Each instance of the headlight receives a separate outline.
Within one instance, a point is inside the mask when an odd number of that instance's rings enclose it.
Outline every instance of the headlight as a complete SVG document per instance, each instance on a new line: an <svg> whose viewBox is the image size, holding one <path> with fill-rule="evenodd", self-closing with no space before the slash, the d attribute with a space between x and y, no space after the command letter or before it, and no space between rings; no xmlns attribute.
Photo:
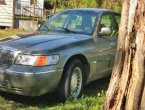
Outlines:
<svg viewBox="0 0 145 110"><path fill-rule="evenodd" d="M15 64L25 65L38 66L39 66L54 65L58 63L59 59L59 55L45 56L36 56L26 55L20 54L19 56L18 54L17 60L16 58Z"/></svg>

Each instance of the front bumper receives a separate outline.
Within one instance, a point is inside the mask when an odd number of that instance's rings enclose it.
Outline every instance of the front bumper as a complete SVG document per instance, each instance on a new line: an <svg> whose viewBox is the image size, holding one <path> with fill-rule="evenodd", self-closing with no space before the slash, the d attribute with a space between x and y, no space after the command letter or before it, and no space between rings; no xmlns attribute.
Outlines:
<svg viewBox="0 0 145 110"><path fill-rule="evenodd" d="M9 68L0 67L0 91L3 91L17 94L21 95L30 96L38 96L55 91L60 81L63 69L55 69L52 67L47 67L49 66L43 67L32 67L24 66L26 67L18 66L14 66Z"/></svg>

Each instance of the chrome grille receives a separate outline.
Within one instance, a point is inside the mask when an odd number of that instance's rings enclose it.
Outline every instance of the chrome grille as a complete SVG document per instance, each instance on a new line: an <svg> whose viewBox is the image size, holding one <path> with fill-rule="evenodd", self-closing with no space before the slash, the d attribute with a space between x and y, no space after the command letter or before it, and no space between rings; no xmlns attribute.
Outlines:
<svg viewBox="0 0 145 110"><path fill-rule="evenodd" d="M14 53L8 50L6 50L0 49L0 65L2 65L9 66L13 64L14 58Z"/></svg>

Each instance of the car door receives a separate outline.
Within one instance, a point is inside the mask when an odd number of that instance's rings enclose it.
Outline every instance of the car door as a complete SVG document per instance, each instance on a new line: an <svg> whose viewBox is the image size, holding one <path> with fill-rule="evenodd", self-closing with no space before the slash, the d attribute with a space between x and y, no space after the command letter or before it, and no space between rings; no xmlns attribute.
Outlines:
<svg viewBox="0 0 145 110"><path fill-rule="evenodd" d="M100 37L99 33L95 40L93 44L92 42L92 46L95 48L90 51L90 54L92 54L92 58L94 61L95 66L95 70L94 71L92 75L91 73L90 79L92 80L97 79L97 78L106 76L110 74L113 66L115 55L116 45L118 28L116 24L116 20L115 22L114 19L113 14L109 13L102 15L97 29L98 29L98 33L100 32L103 27L107 27L110 28L111 31L109 35L101 36Z"/></svg>

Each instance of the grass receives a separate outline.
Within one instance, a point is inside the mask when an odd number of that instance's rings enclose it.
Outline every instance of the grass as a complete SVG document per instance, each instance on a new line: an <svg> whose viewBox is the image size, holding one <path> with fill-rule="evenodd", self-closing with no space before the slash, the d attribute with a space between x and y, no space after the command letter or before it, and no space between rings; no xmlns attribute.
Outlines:
<svg viewBox="0 0 145 110"><path fill-rule="evenodd" d="M0 37L5 37L13 35L22 34L26 33L27 32L29 31L19 30L12 30L8 29L2 30L0 28Z"/></svg>
<svg viewBox="0 0 145 110"><path fill-rule="evenodd" d="M56 94L48 94L43 96L37 97L27 97L13 94L2 92L0 92L0 110L102 110L102 105L104 101L105 95L105 91L107 90L109 82L110 77L108 77L95 81L94 81L89 84L85 86L82 98L73 100L69 100L64 103L60 102L55 95ZM0 37L4 37L12 35L17 34L25 33L27 31L19 30L0 30Z"/></svg>

